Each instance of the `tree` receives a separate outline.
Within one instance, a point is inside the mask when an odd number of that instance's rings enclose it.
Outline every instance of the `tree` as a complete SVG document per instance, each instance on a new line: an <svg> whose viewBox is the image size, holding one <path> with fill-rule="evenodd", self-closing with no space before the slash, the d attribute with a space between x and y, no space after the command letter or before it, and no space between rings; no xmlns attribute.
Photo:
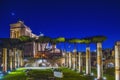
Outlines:
<svg viewBox="0 0 120 80"><path fill-rule="evenodd" d="M18 38L20 41L20 46L21 50L25 51L24 50L25 44L29 42L35 41L35 38L31 38L28 36L21 36Z"/></svg>
<svg viewBox="0 0 120 80"><path fill-rule="evenodd" d="M35 40L35 38L31 38L30 36L21 36L19 37L20 41L21 41L25 43L26 42L30 42Z"/></svg>
<svg viewBox="0 0 120 80"><path fill-rule="evenodd" d="M51 38L46 36L40 36L37 40L38 43L40 43L41 50L42 52L42 47L44 46L42 46L44 42L45 46L44 50L45 50L47 45L51 40Z"/></svg>
<svg viewBox="0 0 120 80"><path fill-rule="evenodd" d="M39 36L39 38L35 41L39 44L37 45L40 45L40 50L42 53L41 52L40 56L42 59L47 57L46 56L45 54L47 45L50 41L51 39L51 38L47 36ZM44 46L43 47L43 45L44 45Z"/></svg>
<svg viewBox="0 0 120 80"><path fill-rule="evenodd" d="M55 40L57 44L62 43L66 42L65 41L65 38L63 37L59 37L55 39Z"/></svg>
<svg viewBox="0 0 120 80"><path fill-rule="evenodd" d="M70 38L68 42L71 43L75 44L74 45L74 51L77 52L77 44L80 40L76 38L72 38L71 40Z"/></svg>
<svg viewBox="0 0 120 80"><path fill-rule="evenodd" d="M106 36L98 35L99 36L95 36L91 37L91 39L93 43L97 43L100 42L101 43L107 39L107 37Z"/></svg>
<svg viewBox="0 0 120 80"><path fill-rule="evenodd" d="M65 38L63 37L60 37L56 38L51 38L50 42L52 46L53 50L53 53L55 53L55 48L56 44L65 42Z"/></svg>

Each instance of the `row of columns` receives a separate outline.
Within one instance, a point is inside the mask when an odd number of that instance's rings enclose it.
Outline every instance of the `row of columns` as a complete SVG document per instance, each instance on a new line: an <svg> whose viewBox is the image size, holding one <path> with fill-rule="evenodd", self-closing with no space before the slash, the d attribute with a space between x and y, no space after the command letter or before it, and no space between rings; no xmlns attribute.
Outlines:
<svg viewBox="0 0 120 80"><path fill-rule="evenodd" d="M20 36L20 31L18 30L19 31L15 30L13 31L12 29L11 32L10 37L13 38L19 38Z"/></svg>
<svg viewBox="0 0 120 80"><path fill-rule="evenodd" d="M73 53L66 54L65 59L66 68L67 67L74 69L72 70L78 70L81 74L82 70L83 63L82 65L83 62L82 61L82 56L80 52L77 54L79 55L75 54L71 54ZM102 54L102 44L101 43L97 43L97 80L103 80L103 69ZM117 42L115 46L115 80L120 80L120 42ZM89 75L90 75L91 71L91 62L90 49L88 46L86 49L86 74Z"/></svg>
<svg viewBox="0 0 120 80"><path fill-rule="evenodd" d="M71 69L76 70L80 72L81 73L82 73L83 63L82 59L82 55L79 51L78 56L75 52L75 54L70 53L65 55L65 61L66 67L73 68ZM101 43L97 43L97 79L100 80L103 78L103 71L102 56L102 44ZM86 51L86 75L91 75L91 60L90 47L87 46Z"/></svg>
<svg viewBox="0 0 120 80"><path fill-rule="evenodd" d="M2 66L3 70L2 68L3 72L7 72L8 69L12 70L20 67L23 66L23 62L22 51L15 48L14 47L12 51L11 48L9 51L7 48L3 48L2 53L3 57L2 58L3 64L2 62ZM8 65L9 65L9 66L8 67Z"/></svg>
<svg viewBox="0 0 120 80"><path fill-rule="evenodd" d="M75 70L79 70L77 71L82 72L82 65L83 67L82 62L82 56L80 52L79 51L78 56L75 52L75 54L73 54L69 52L69 53L65 55L65 66L69 68Z"/></svg>

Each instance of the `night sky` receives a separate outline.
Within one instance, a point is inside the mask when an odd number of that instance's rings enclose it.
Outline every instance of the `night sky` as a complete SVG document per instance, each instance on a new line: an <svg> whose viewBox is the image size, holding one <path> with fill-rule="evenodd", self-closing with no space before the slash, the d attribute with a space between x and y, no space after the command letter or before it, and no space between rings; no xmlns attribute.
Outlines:
<svg viewBox="0 0 120 80"><path fill-rule="evenodd" d="M104 35L107 36L108 39L103 43L103 48L112 48L117 40L120 40L120 2L119 2L115 0L93 0L95 1L89 0L81 0L77 1L73 0L74 1L68 0L43 0L0 0L0 36L1 38L5 38L9 37L9 31L10 27L9 24L17 22L19 20L25 21L23 22L32 29L33 33L39 35L41 31L44 35L48 36L53 37L63 36L67 38L80 38L88 36L100 35Z"/></svg>

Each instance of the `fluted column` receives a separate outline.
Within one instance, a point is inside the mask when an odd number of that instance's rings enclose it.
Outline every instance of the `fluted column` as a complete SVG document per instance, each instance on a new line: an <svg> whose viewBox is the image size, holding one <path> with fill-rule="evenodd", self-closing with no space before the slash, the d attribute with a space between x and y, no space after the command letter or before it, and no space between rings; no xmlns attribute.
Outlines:
<svg viewBox="0 0 120 80"><path fill-rule="evenodd" d="M3 48L3 72L7 72L7 48Z"/></svg>
<svg viewBox="0 0 120 80"><path fill-rule="evenodd" d="M115 80L120 80L120 42L116 42L118 43L115 45Z"/></svg>
<svg viewBox="0 0 120 80"><path fill-rule="evenodd" d="M91 71L91 60L90 51L90 47L87 47L86 50L86 74L89 75L90 75Z"/></svg>
<svg viewBox="0 0 120 80"><path fill-rule="evenodd" d="M78 70L81 74L82 72L82 66L83 68L82 59L82 55L80 51L78 54Z"/></svg>
<svg viewBox="0 0 120 80"><path fill-rule="evenodd" d="M101 43L97 43L97 78L98 80L102 80L103 76L103 69L102 56L102 44Z"/></svg>

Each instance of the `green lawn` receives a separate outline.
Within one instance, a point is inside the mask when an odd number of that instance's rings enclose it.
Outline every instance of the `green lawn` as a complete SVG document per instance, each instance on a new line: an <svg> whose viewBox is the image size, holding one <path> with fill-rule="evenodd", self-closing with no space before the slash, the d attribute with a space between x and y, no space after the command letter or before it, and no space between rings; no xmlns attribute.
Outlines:
<svg viewBox="0 0 120 80"><path fill-rule="evenodd" d="M115 80L115 69L113 68L107 68L109 69L105 69L103 73L103 77L106 77L107 80ZM92 70L91 71L95 74L93 75L97 77L97 72L96 68L92 68Z"/></svg>
<svg viewBox="0 0 120 80"><path fill-rule="evenodd" d="M16 70L11 72L12 73L8 73L5 77L4 75L3 80L26 80L27 75L26 77L25 72L22 72L26 69L22 68L20 68Z"/></svg>
<svg viewBox="0 0 120 80"><path fill-rule="evenodd" d="M4 75L4 80L48 80L46 78L54 77L53 76L53 70L52 69L40 70L31 70L27 73L30 75L26 75L26 74L25 70L27 69L21 68L20 68L15 71L13 71L5 76ZM67 68L59 68L59 71L60 69L63 73L63 78L62 79L58 78L55 78L55 80L94 80L94 77L90 76L84 76L84 75L71 70ZM105 74L104 72L104 76L107 77L107 80L115 80L114 72L114 68L110 68L112 69L107 69ZM92 68L92 72L96 75L93 75L96 77L97 76L96 73L97 72L95 67L93 70ZM29 79L30 78L32 79Z"/></svg>
<svg viewBox="0 0 120 80"><path fill-rule="evenodd" d="M41 77L43 80L47 80L44 78L53 77L53 71L51 69L41 70L30 70L29 72L29 76L26 75L24 71L26 70L22 68L21 68L8 74L4 77L4 80L28 80L28 78L33 78L30 80L38 80L36 79L40 80ZM60 68L60 69L63 73L64 77L62 79L58 78L55 78L55 80L93 80L93 77L89 76L84 76L80 74L75 72L75 71L70 70L66 68Z"/></svg>
<svg viewBox="0 0 120 80"><path fill-rule="evenodd" d="M107 77L107 80L115 80L115 69L113 68L109 68L105 70L104 75L105 76Z"/></svg>
<svg viewBox="0 0 120 80"><path fill-rule="evenodd" d="M94 78L95 77L87 76L83 76L83 74L80 74L76 72L66 68L61 68L62 72L63 72L64 78L61 80L93 80Z"/></svg>

